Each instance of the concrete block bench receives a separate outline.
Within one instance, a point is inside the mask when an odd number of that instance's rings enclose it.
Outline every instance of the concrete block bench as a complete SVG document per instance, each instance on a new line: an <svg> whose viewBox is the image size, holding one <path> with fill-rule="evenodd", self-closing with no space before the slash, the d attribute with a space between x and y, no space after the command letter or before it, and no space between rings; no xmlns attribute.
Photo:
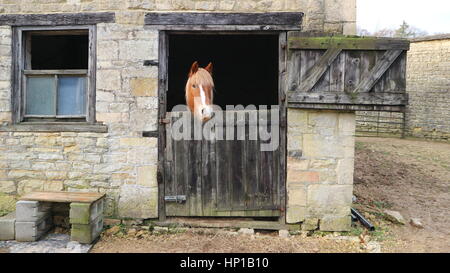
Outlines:
<svg viewBox="0 0 450 273"><path fill-rule="evenodd" d="M52 227L52 220L51 209L52 203L70 203L70 210L69 215L71 227L71 240L86 244L92 243L99 235L103 228L103 222L104 194L94 193L64 192L35 192L22 196L16 204L15 237L17 241L36 241Z"/></svg>

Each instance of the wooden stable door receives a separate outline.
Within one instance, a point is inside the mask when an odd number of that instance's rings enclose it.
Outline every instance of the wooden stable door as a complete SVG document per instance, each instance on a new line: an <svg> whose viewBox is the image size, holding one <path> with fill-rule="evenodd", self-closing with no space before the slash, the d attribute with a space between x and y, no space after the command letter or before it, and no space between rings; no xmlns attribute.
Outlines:
<svg viewBox="0 0 450 273"><path fill-rule="evenodd" d="M280 213L280 147L271 151L261 151L261 144L266 142L261 141L259 133L255 141L249 134L248 125L251 120L248 110L240 112L223 112L225 116L232 117L237 121L232 125L234 140L209 140L205 139L199 140L192 139L195 132L191 131L192 140L175 140L172 136L172 130L176 121L182 118L182 112L167 113L165 161L164 163L165 191L164 197L167 216L238 216L261 217L278 217ZM217 126L221 126L224 138L226 133L226 125L217 125L211 130L212 134L221 132ZM246 128L243 141L237 139L238 132L244 125ZM278 124L274 124L277 130L280 130ZM190 118L192 125L194 119ZM241 117L239 123L237 117ZM245 113L245 123L243 118Z"/></svg>

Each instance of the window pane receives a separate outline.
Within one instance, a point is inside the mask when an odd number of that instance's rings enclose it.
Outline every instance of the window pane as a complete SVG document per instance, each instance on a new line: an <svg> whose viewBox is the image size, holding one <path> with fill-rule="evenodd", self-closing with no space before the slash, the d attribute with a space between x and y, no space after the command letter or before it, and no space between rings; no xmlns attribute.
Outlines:
<svg viewBox="0 0 450 273"><path fill-rule="evenodd" d="M52 76L48 77L28 77L26 87L26 107L25 111L26 115L50 115L54 116L56 111L55 102L55 78Z"/></svg>
<svg viewBox="0 0 450 273"><path fill-rule="evenodd" d="M58 84L58 115L85 115L86 93L86 77L60 77Z"/></svg>

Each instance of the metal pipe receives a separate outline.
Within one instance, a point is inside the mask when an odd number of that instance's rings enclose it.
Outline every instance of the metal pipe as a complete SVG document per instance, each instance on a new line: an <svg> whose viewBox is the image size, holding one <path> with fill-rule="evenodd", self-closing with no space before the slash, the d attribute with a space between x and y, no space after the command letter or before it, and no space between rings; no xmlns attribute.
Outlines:
<svg viewBox="0 0 450 273"><path fill-rule="evenodd" d="M370 230L370 231L374 231L375 229L375 227L363 216L356 210L352 208L351 207L351 212L352 216L356 217L362 224L364 226Z"/></svg>

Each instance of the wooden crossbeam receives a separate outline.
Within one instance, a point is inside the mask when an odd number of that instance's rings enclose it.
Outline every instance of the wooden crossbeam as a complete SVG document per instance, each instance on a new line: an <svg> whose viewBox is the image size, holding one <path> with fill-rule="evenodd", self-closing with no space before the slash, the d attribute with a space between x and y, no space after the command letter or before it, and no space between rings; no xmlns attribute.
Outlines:
<svg viewBox="0 0 450 273"><path fill-rule="evenodd" d="M297 89L298 92L310 92L314 86L320 79L324 73L328 70L330 66L341 52L343 49L334 48L330 48L325 53L319 60L316 64L308 73L305 80L301 84Z"/></svg>
<svg viewBox="0 0 450 273"><path fill-rule="evenodd" d="M361 81L357 87L355 88L354 93L369 92L378 81L386 72L391 66L398 57L402 54L403 50L388 50L383 56L380 61L376 64L368 74L368 75L363 76Z"/></svg>
<svg viewBox="0 0 450 273"><path fill-rule="evenodd" d="M306 103L340 104L349 104L372 105L404 105L408 102L408 97L406 93L380 92L360 93L354 96L343 92L342 93L332 92L293 92L289 94L289 104Z"/></svg>
<svg viewBox="0 0 450 273"><path fill-rule="evenodd" d="M73 25L85 25L101 23L111 23L115 22L115 13L111 12L100 12L98 13L64 13L42 14L6 14L0 15L0 25L21 26L50 26Z"/></svg>
<svg viewBox="0 0 450 273"><path fill-rule="evenodd" d="M340 48L344 50L389 50L396 49L409 50L410 43L407 39L389 38L365 37L348 37L344 36L342 37L338 36L314 37L297 37L294 35L304 35L301 33L292 33L288 41L289 49L319 49Z"/></svg>
<svg viewBox="0 0 450 273"><path fill-rule="evenodd" d="M153 12L145 14L145 24L148 25L281 25L300 26L302 22L303 14L302 12L280 12L258 13L208 13L186 12L172 12L168 13L158 12Z"/></svg>

